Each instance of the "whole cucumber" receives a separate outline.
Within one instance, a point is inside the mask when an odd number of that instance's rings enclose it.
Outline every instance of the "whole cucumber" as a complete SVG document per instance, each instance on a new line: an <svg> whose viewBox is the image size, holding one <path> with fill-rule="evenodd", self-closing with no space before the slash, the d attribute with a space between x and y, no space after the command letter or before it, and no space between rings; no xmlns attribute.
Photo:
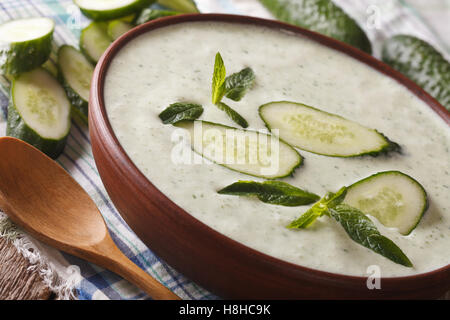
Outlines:
<svg viewBox="0 0 450 320"><path fill-rule="evenodd" d="M349 16L339 7L330 0L259 0L278 20L292 24L317 32L344 42L370 54L372 50L370 41L364 32L353 19Z"/></svg>
<svg viewBox="0 0 450 320"><path fill-rule="evenodd" d="M407 35L397 35L386 40L383 46L382 57L383 61L415 82L443 105L446 109L450 111L450 63L432 46L426 42L413 36Z"/></svg>

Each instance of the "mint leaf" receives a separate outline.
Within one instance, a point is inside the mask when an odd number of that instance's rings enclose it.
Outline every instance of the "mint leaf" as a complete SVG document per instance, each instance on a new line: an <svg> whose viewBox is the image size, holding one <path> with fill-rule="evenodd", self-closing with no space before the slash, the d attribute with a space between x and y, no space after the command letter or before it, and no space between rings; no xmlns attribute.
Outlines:
<svg viewBox="0 0 450 320"><path fill-rule="evenodd" d="M325 214L329 215L328 209L336 206L340 204L344 199L347 191L347 187L342 187L338 192L334 193L329 192L321 199L317 202L301 216L290 223L287 227L291 229L300 229L305 228L309 226L319 217Z"/></svg>
<svg viewBox="0 0 450 320"><path fill-rule="evenodd" d="M212 82L212 104L216 104L221 101L221 100L225 93L225 88L224 84L226 75L226 71L224 63L222 58L219 52L218 52L215 57L215 61Z"/></svg>
<svg viewBox="0 0 450 320"><path fill-rule="evenodd" d="M172 104L159 114L159 118L163 121L164 124L173 124L183 120L194 120L198 118L203 112L203 108L201 105L192 103L183 103L180 102Z"/></svg>
<svg viewBox="0 0 450 320"><path fill-rule="evenodd" d="M411 262L408 258L396 244L386 237L382 236L374 224L364 213L357 209L345 204L339 204L333 208L329 208L329 213L334 219L340 223L352 240L391 260L396 263L409 267L413 266Z"/></svg>
<svg viewBox="0 0 450 320"><path fill-rule="evenodd" d="M223 111L235 122L239 125L244 128L247 128L248 126L248 122L236 111L230 107L226 104L222 102L218 102L216 105L219 109Z"/></svg>
<svg viewBox="0 0 450 320"><path fill-rule="evenodd" d="M226 97L235 101L240 101L245 94L248 90L253 84L255 78L255 74L251 68L247 67L242 70L227 77L226 76L224 87L225 85L225 93Z"/></svg>
<svg viewBox="0 0 450 320"><path fill-rule="evenodd" d="M309 204L319 199L319 196L316 195L293 186L287 183L279 181L267 181L263 182L247 181L238 181L218 191L219 194L223 194L243 196L257 196L260 201L276 205L291 206L299 206Z"/></svg>

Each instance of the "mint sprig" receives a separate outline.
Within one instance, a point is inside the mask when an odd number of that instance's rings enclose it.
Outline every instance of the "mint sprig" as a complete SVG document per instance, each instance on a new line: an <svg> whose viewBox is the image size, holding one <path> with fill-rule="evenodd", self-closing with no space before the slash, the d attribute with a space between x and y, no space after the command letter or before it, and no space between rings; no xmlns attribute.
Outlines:
<svg viewBox="0 0 450 320"><path fill-rule="evenodd" d="M409 267L413 267L413 265L409 259L397 245L389 239L381 234L371 220L361 211L355 208L345 204L340 204L334 207L329 208L328 212L334 219L340 223L351 239L358 243L387 258L396 263Z"/></svg>
<svg viewBox="0 0 450 320"><path fill-rule="evenodd" d="M334 193L329 192L309 209L301 216L297 219L291 222L287 227L291 229L300 229L305 228L309 226L318 218L325 214L328 214L329 207L333 207L341 203L344 199L347 191L347 187L342 187L338 192Z"/></svg>
<svg viewBox="0 0 450 320"><path fill-rule="evenodd" d="M203 108L200 104L188 103L177 102L172 104L159 114L159 118L163 121L164 124L174 124L180 121L185 120L194 120L198 118L203 112Z"/></svg>
<svg viewBox="0 0 450 320"><path fill-rule="evenodd" d="M266 181L262 182L250 181L238 181L218 191L219 194L235 195L240 196L256 196L261 201L270 204L288 206L299 206L309 204L317 201L320 197L314 194L291 185L287 183L279 181Z"/></svg>
<svg viewBox="0 0 450 320"><path fill-rule="evenodd" d="M309 226L319 217L325 215L332 217L339 222L351 239L360 244L396 263L409 267L413 266L410 260L396 244L386 237L381 234L371 220L361 211L346 204L342 203L345 198L347 191L347 187L343 187L336 193L329 193L315 204L301 216L297 219L291 222L287 227L293 229L302 229Z"/></svg>
<svg viewBox="0 0 450 320"><path fill-rule="evenodd" d="M232 100L236 101L240 101L245 94L251 87L255 79L255 74L251 68L247 67L242 70L227 77L226 77L224 85L225 87L225 93L226 97Z"/></svg>
<svg viewBox="0 0 450 320"><path fill-rule="evenodd" d="M248 122L236 111L226 104L222 102L218 102L216 105L219 109L225 112L233 121L239 125L244 128L247 128L248 126Z"/></svg>
<svg viewBox="0 0 450 320"><path fill-rule="evenodd" d="M212 84L212 104L216 104L221 101L225 93L225 88L224 84L226 76L226 71L224 63L222 58L219 52L218 52L215 57L214 69L213 73Z"/></svg>

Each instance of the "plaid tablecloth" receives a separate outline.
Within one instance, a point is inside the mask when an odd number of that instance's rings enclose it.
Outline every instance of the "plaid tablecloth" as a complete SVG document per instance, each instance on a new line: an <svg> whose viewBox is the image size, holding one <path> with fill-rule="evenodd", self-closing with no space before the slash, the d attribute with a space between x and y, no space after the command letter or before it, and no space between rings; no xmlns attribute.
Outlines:
<svg viewBox="0 0 450 320"><path fill-rule="evenodd" d="M130 259L184 299L214 299L218 298L174 270L151 252L137 237L125 223L110 200L103 186L94 162L89 139L88 128L82 123L74 121L64 153L57 160L80 184L91 196L99 208L107 224L113 239L118 246ZM4 215L0 213L0 235L12 239L17 248L25 255L40 273L49 286L63 298L68 298L74 290L77 299L149 299L144 293L115 274L79 259L51 248L33 239L12 225ZM335 1L352 15L367 32L374 45L375 55L379 54L380 43L387 36L398 33L411 33L429 41L448 56L448 46L420 15L407 2L400 0L340 0ZM55 45L51 59L55 62L55 53L58 46L65 43L77 46L80 31L88 22L71 0L0 0L0 22L23 17L44 16L52 18L57 23L54 35ZM271 18L270 14L255 0L197 0L201 12L222 12L242 14ZM7 80L0 77L0 136L5 134L9 84ZM440 7L433 0L436 12L450 8L448 1L440 1ZM379 20L375 23L368 17L377 12Z"/></svg>

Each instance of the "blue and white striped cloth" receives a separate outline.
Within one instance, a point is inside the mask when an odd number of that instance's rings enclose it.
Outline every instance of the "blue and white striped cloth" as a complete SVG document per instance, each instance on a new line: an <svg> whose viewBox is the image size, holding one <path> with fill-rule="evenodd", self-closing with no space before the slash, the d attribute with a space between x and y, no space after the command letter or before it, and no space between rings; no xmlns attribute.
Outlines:
<svg viewBox="0 0 450 320"><path fill-rule="evenodd" d="M158 258L144 245L124 222L105 191L94 162L89 139L88 128L82 123L74 121L64 153L57 160L79 183L90 195L98 206L107 224L113 239L118 246L130 259L184 299L214 299L218 298L180 274ZM74 273L72 265L78 266L82 275L73 283L78 299L149 299L144 293L118 276L99 267L69 255L57 251L44 245L22 233L22 237L29 239L39 254L34 260L44 260L45 270L41 272L50 286L61 293L66 281ZM346 1L340 0L336 2L349 12L365 29L377 48L376 44L383 38L392 34L402 32L412 33L425 39L443 51L447 50L446 46L436 33L409 7L402 0L366 0ZM1 0L0 5L0 22L23 17L44 16L52 18L56 24L54 36L55 47L51 59L54 63L56 48L64 43L77 46L81 29L88 23L71 0ZM255 0L197 0L201 12L222 12L242 14L271 18L270 14ZM9 82L0 76L0 136L5 134L9 86ZM380 26L373 28L366 22L370 4L376 6L370 10L380 10ZM20 248L22 241L15 244L24 252L26 248ZM8 234L5 230L0 230L0 234ZM43 261L31 261L38 264ZM57 275L47 276L54 273Z"/></svg>

